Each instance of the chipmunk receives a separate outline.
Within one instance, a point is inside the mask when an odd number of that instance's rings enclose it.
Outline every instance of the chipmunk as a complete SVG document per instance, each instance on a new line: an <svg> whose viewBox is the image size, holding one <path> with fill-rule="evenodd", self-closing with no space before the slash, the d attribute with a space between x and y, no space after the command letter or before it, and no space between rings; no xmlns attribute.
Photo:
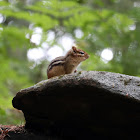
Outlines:
<svg viewBox="0 0 140 140"><path fill-rule="evenodd" d="M74 46L71 47L73 48L69 50L65 56L62 56L58 57L51 61L48 67L47 72L48 79L53 77L55 76L59 76L61 75L73 73L78 65L83 61L89 58L89 55L85 52L82 50L78 49Z"/></svg>

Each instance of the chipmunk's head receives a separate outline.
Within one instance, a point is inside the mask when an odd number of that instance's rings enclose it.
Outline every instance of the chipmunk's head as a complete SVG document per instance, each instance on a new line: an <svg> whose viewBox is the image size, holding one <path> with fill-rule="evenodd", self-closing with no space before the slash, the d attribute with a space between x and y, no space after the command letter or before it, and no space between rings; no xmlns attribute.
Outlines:
<svg viewBox="0 0 140 140"><path fill-rule="evenodd" d="M89 58L89 55L84 51L80 49L78 49L74 46L72 46L72 49L70 51L72 56L80 62L85 60Z"/></svg>

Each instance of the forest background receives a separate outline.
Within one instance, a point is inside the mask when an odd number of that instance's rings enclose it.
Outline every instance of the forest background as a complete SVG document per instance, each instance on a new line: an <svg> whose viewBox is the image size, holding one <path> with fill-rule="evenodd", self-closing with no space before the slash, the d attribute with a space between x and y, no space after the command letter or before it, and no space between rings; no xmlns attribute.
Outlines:
<svg viewBox="0 0 140 140"><path fill-rule="evenodd" d="M79 67L79 70L88 70L107 71L114 72L136 76L140 76L140 4L139 0L0 0L0 124L24 124L23 116L21 112L16 110L12 107L12 99L19 90L33 85L42 80L47 79L46 72L47 67L51 59L60 55L64 55L71 47L72 45L76 45L90 54L90 58L82 63Z"/></svg>

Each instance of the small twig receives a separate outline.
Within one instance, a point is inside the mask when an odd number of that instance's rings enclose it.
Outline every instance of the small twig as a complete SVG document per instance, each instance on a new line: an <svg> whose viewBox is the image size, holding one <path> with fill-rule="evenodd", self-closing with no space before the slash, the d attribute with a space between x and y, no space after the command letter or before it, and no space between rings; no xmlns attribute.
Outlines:
<svg viewBox="0 0 140 140"><path fill-rule="evenodd" d="M8 129L2 130L0 127L0 134L1 132L0 136L0 140L4 140L5 136L8 136L6 135L10 136L8 135L9 130Z"/></svg>

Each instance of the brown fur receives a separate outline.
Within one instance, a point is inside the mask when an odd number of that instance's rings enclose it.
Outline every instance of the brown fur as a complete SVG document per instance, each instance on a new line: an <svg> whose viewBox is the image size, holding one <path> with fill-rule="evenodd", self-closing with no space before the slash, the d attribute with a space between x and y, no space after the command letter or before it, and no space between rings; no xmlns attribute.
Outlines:
<svg viewBox="0 0 140 140"><path fill-rule="evenodd" d="M47 71L48 79L55 76L58 76L66 74L73 73L78 65L83 61L89 58L89 55L85 52L83 50L77 49L77 48L73 46L72 49L69 50L65 56L58 57L51 61L51 62L48 67Z"/></svg>

